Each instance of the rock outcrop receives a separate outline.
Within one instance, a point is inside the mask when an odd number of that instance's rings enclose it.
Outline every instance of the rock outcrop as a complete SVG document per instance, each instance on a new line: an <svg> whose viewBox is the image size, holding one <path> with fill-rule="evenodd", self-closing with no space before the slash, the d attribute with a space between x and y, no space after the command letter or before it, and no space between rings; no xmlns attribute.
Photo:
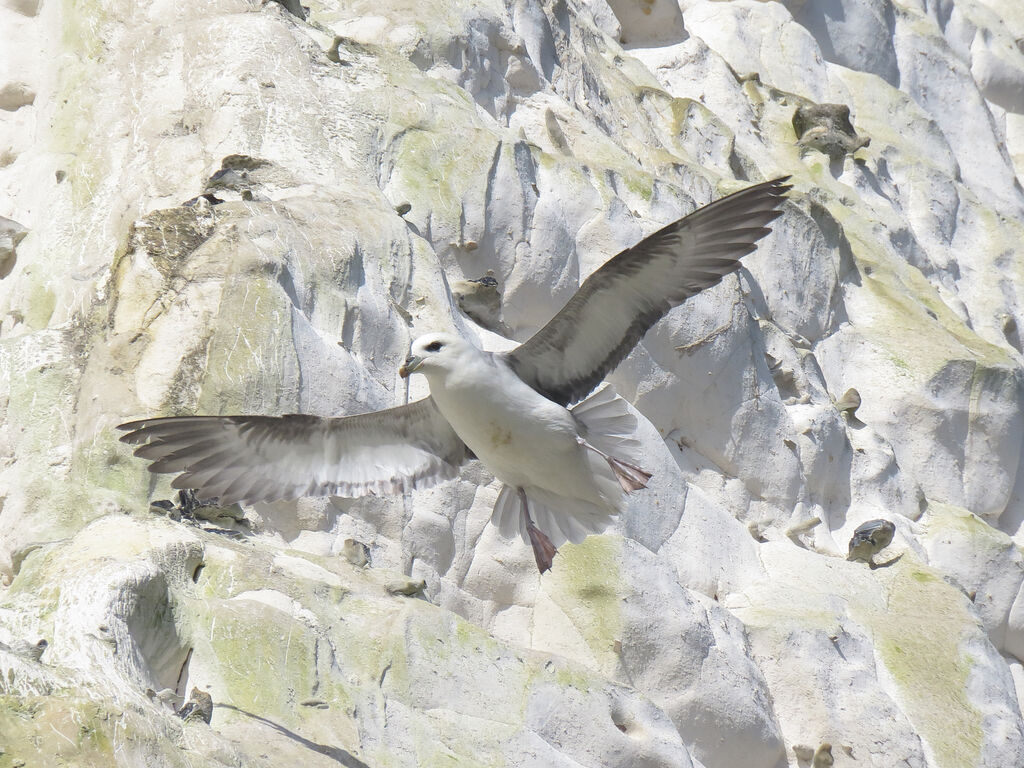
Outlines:
<svg viewBox="0 0 1024 768"><path fill-rule="evenodd" d="M160 766L588 766L952 768L1024 765L1024 466L1024 267L1024 21L1009 0L766 2L578 0L146 3L3 0L0 122L0 765ZM551 572L539 578L529 549L487 524L499 485L476 463L451 482L399 498L311 499L217 512L179 497L116 440L116 423L157 413L359 413L425 395L425 383L396 375L411 339L423 330L453 329L495 350L529 338L606 258L698 206L752 182L787 174L795 185L784 215L741 272L668 314L610 378L636 409L652 482L608 533L562 549ZM855 529L876 518L894 524L894 539L866 562L846 559Z"/></svg>

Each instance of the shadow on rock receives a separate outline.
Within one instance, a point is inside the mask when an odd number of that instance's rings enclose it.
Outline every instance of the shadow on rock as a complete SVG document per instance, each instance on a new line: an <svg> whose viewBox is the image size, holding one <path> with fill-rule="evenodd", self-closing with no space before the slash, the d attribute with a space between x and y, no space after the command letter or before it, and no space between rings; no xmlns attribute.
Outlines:
<svg viewBox="0 0 1024 768"><path fill-rule="evenodd" d="M230 704L216 703L214 707L230 709L262 723L272 728L281 734L310 750L328 757L336 761L347 768L370 768L367 764L360 760L344 749L327 745L319 744L303 737L288 729L264 717L254 714Z"/></svg>

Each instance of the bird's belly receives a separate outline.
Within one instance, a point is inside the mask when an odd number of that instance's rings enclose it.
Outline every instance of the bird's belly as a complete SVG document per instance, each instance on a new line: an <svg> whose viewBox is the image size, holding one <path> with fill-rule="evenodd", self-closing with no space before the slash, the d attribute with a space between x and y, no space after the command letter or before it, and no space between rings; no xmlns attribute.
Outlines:
<svg viewBox="0 0 1024 768"><path fill-rule="evenodd" d="M560 494L588 498L597 493L585 452L578 442L575 420L568 411L532 392L514 399L494 397L495 390L474 389L462 392L448 392L439 396L434 394L435 402L455 431L482 463L502 481L515 487L538 486Z"/></svg>
<svg viewBox="0 0 1024 768"><path fill-rule="evenodd" d="M579 461L580 449L573 435L563 433L522 428L519 424L493 419L485 424L481 434L469 446L481 461L501 480L515 486L537 485L553 490L566 483L566 474L575 474L583 469Z"/></svg>

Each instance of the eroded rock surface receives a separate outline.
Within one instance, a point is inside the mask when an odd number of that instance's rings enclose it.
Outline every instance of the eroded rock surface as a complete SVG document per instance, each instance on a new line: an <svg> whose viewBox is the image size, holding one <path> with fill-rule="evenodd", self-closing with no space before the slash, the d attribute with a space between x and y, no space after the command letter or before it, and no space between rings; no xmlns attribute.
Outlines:
<svg viewBox="0 0 1024 768"><path fill-rule="evenodd" d="M10 242L0 268L0 767L46 754L72 765L629 766L714 768L806 766L944 768L1024 765L1024 565L1022 308L1024 220L1024 24L1013 2L607 2L247 2L63 4L6 0L0 88L0 213ZM487 524L499 486L478 463L450 482L400 498L321 499L174 515L176 494L116 441L113 425L135 417L188 413L356 413L425 395L425 383L396 376L411 338L428 329L453 329L494 350L534 333L607 257L698 206L752 182L788 174L795 185L784 215L742 272L669 314L610 378L637 411L651 481L609 533L561 550L550 573L538 578L530 550ZM894 523L894 539L869 564L845 559L855 529L878 518ZM212 701L212 717L177 718L174 711L190 696Z"/></svg>

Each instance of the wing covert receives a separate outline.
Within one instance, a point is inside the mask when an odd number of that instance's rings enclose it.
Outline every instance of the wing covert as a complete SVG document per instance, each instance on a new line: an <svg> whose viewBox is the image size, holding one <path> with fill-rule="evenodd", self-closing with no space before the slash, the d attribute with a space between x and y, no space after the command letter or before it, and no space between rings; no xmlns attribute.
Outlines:
<svg viewBox="0 0 1024 768"><path fill-rule="evenodd" d="M587 396L631 350L651 326L676 305L716 283L740 266L739 259L756 249L757 241L771 231L767 225L781 214L781 199L790 188L787 176L741 190L704 206L616 255L588 277L567 304L531 338L504 356L517 375L541 394L565 406Z"/></svg>

